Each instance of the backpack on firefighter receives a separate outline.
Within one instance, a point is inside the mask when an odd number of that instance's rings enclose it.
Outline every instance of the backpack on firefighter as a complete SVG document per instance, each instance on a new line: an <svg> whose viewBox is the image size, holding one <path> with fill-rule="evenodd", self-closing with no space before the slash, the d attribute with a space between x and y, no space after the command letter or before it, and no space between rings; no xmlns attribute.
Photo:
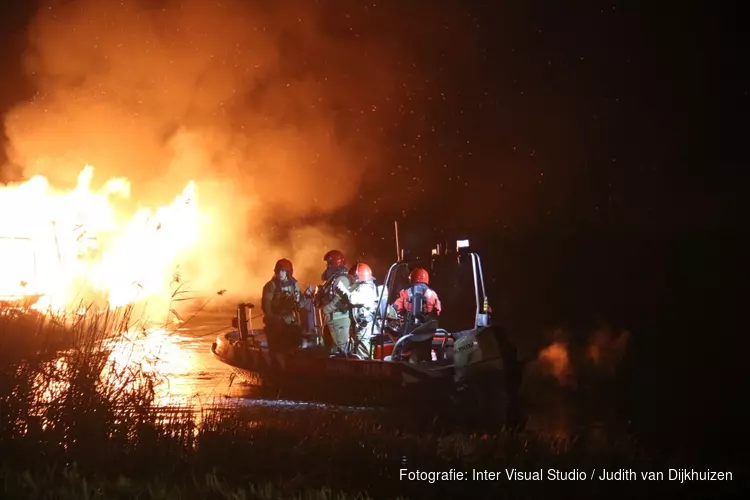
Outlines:
<svg viewBox="0 0 750 500"><path fill-rule="evenodd" d="M434 292L425 283L417 283L410 286L407 290L408 296L404 301L410 305L406 307L406 311L404 315L404 320L405 334L417 327L429 321L437 319L436 315L427 311L427 295Z"/></svg>

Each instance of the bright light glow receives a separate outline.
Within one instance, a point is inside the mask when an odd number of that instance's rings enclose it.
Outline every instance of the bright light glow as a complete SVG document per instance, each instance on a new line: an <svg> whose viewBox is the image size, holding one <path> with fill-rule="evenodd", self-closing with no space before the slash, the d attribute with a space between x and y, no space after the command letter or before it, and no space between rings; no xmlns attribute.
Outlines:
<svg viewBox="0 0 750 500"><path fill-rule="evenodd" d="M456 245L457 245L457 249L462 248L468 248L469 246L469 240L457 240Z"/></svg>
<svg viewBox="0 0 750 500"><path fill-rule="evenodd" d="M55 191L44 177L36 176L23 183L0 186L0 272L0 297L15 299L37 296L41 297L33 307L45 312L50 308L54 311L63 311L81 301L92 302L104 299L110 306L115 307L146 300L171 300L175 271L199 239L199 229L204 219L197 205L197 186L191 181L170 204L153 209L141 207L133 213L125 212L120 199L128 199L130 191L129 181L121 178L110 179L100 190L91 188L94 168L86 164L79 174L77 186L71 191Z"/></svg>
<svg viewBox="0 0 750 500"><path fill-rule="evenodd" d="M0 299L16 299L23 296L36 293L36 280L35 257L32 239L26 238L0 237L0 257L0 275L2 279L0 283Z"/></svg>

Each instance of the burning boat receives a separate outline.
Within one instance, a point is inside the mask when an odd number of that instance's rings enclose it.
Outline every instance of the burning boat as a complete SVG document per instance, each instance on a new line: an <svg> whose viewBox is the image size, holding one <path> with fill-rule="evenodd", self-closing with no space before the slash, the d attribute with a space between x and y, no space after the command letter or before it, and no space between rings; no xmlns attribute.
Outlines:
<svg viewBox="0 0 750 500"><path fill-rule="evenodd" d="M263 331L252 327L248 313L255 305L246 303L239 304L232 331L219 335L211 349L214 356L227 365L245 382L287 394L338 396L347 395L360 403L394 401L414 403L418 401L470 403L507 411L517 400L521 368L515 347L501 326L491 324L481 260L465 241L458 244L455 253L442 251L439 246L427 260L401 257L390 266L384 283L378 287L379 299L375 320L371 329L371 360L355 357L332 357L319 341L321 334L319 310L313 311L317 318L304 345L291 351L275 352L269 348ZM431 281L442 298L443 310L438 323L430 320L405 335L389 305L406 285L410 268L429 266ZM429 347L431 359L414 363L406 345Z"/></svg>

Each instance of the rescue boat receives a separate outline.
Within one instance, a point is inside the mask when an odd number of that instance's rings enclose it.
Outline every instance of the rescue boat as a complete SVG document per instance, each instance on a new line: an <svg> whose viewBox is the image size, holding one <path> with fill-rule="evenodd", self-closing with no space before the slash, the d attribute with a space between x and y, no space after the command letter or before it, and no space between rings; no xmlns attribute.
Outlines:
<svg viewBox="0 0 750 500"><path fill-rule="evenodd" d="M521 371L516 349L501 326L491 324L480 256L465 245L452 254L433 250L429 260L401 259L390 266L383 285L378 286L379 300L376 315L370 331L372 359L364 359L351 355L333 358L319 340L322 333L319 311L311 311L316 318L301 346L283 353L269 349L263 329L253 329L248 313L255 305L248 303L238 304L236 317L232 321L233 330L220 334L211 347L212 354L247 383L274 391L284 397L337 399L356 404L423 401L463 403L469 401L490 408L509 410L516 403ZM405 286L409 268L429 266L431 284L439 293L443 307L439 325L434 321L424 323L408 334L399 335L399 327L389 306ZM408 346L429 346L430 358L420 362L411 360ZM465 286L469 283L473 284L473 301Z"/></svg>

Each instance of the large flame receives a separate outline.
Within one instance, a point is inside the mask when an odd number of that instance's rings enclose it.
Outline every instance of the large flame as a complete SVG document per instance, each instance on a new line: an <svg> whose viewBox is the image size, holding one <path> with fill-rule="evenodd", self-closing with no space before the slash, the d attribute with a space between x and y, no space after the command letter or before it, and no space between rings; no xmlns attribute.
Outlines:
<svg viewBox="0 0 750 500"><path fill-rule="evenodd" d="M202 217L197 204L195 183L191 181L172 203L155 209L141 208L130 214L125 213L118 200L127 200L130 195L130 182L124 178L109 179L99 190L92 189L93 167L86 165L80 173L76 187L67 193L54 190L45 177L35 176L23 183L0 188L0 208L4 216L0 220L0 300L15 300L32 297L40 298L33 307L40 309L66 310L79 303L102 302L114 307L154 298L165 299L172 293L170 285L180 260L198 239Z"/></svg>

